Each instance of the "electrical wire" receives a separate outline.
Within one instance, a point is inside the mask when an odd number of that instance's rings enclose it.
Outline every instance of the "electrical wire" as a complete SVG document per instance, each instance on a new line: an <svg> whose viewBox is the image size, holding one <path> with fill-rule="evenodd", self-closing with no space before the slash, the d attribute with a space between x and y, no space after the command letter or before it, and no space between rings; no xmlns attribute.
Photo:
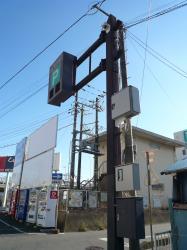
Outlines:
<svg viewBox="0 0 187 250"><path fill-rule="evenodd" d="M175 106L171 98L164 87L162 85L158 78L151 69L146 62L146 67L156 82L165 95L171 103ZM130 44L132 44L133 48L141 59L143 62L144 58L143 57L139 52L135 46L133 42L132 40Z"/></svg>
<svg viewBox="0 0 187 250"><path fill-rule="evenodd" d="M161 16L174 11L176 10L187 6L187 0L186 0L184 1L183 1L166 9L164 9L150 16L147 16L141 19L131 23L127 23L125 26L126 29L132 28L133 27L144 22L146 22L153 19Z"/></svg>
<svg viewBox="0 0 187 250"><path fill-rule="evenodd" d="M170 6L175 3L176 5L176 0L173 1L168 3L160 6L156 8L152 9L152 12L151 10L150 15L156 12L157 10L157 12L161 10L166 8L166 7ZM137 20L139 20L146 17L144 16L147 16L147 12L142 14L141 14L137 16L130 21L126 22L127 25L130 24L137 22Z"/></svg>
<svg viewBox="0 0 187 250"><path fill-rule="evenodd" d="M24 128L18 129L3 133L4 134L0 134L0 139L2 140L3 137L6 137L6 140L8 136L11 136L12 139L12 136L16 135L16 136L21 134L25 134L23 133L29 130L29 132L32 128L32 131L35 127L35 129L42 125L45 122L51 119L53 117L49 117L51 118L44 119L40 121L34 123L30 125L25 126ZM69 115L65 117L65 120L64 117L59 122L66 120L66 121L71 117L73 116Z"/></svg>
<svg viewBox="0 0 187 250"><path fill-rule="evenodd" d="M174 65L176 64L171 63L169 60L164 57L160 57L162 56L158 53L154 53L157 51L153 50L150 46L147 46L147 52L151 55L156 59L180 75L185 78L187 78L187 71L186 73L183 69L182 71L178 66L175 67ZM136 42L139 46L145 50L145 46L144 42L143 42L138 38L130 32L130 34L128 30L128 34L131 39ZM183 71L184 73L181 72Z"/></svg>
<svg viewBox="0 0 187 250"><path fill-rule="evenodd" d="M93 15L88 13L93 9L93 5L92 7L88 9L85 13L78 18L67 28L52 41L39 52L32 58L23 66L15 73L7 79L7 80L0 84L0 90L2 89L10 82L27 68L37 59L45 52L56 42L61 38L71 29L77 24L84 18L87 16L91 15ZM102 0L104 1L99 1L98 0L97 5L101 6L106 0ZM95 14L94 12L93 14ZM97 14L97 11L96 12Z"/></svg>
<svg viewBox="0 0 187 250"><path fill-rule="evenodd" d="M145 72L145 68L147 56L147 46L148 42L149 26L149 22L147 22L146 37L145 47L144 56L143 69L141 82L140 95L140 102L141 102L143 91L144 82ZM148 16L150 16L151 6L151 0L149 0L149 3ZM139 116L138 114L137 118L136 127L138 126Z"/></svg>
<svg viewBox="0 0 187 250"><path fill-rule="evenodd" d="M24 103L37 94L45 88L46 88L48 84L46 84L42 86L37 90L22 100L17 104L7 111L1 115L0 114L0 119L1 119L9 113L14 110L18 107Z"/></svg>
<svg viewBox="0 0 187 250"><path fill-rule="evenodd" d="M9 144L1 146L0 147L0 148L4 148L11 147L17 145L17 143L12 143L14 144Z"/></svg>
<svg viewBox="0 0 187 250"><path fill-rule="evenodd" d="M101 90L94 87L89 84L88 84L85 86L93 89L99 92L99 93L106 94L106 91Z"/></svg>
<svg viewBox="0 0 187 250"><path fill-rule="evenodd" d="M1 148L5 148L15 146L19 143L18 142L16 143L9 144L1 146L0 147ZM64 129L73 125L74 124L68 124L68 125L61 127L56 131L60 131Z"/></svg>

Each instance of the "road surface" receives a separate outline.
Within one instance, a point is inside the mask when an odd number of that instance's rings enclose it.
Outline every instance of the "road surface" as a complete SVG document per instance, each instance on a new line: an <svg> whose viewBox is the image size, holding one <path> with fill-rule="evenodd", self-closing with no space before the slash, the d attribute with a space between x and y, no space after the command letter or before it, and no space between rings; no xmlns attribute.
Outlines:
<svg viewBox="0 0 187 250"><path fill-rule="evenodd" d="M23 223L18 226L6 220L5 221L1 215L0 220L0 250L83 250L91 246L95 246L103 248L105 250L107 245L106 230L98 231L79 232L71 233L49 234L37 232L38 231L29 232L28 228L23 227ZM154 233L157 232L165 231L170 229L170 224L168 223L155 225L153 226ZM150 227L146 226L146 237L150 238L149 232L149 228ZM125 249L128 249L128 242L129 241L125 240Z"/></svg>

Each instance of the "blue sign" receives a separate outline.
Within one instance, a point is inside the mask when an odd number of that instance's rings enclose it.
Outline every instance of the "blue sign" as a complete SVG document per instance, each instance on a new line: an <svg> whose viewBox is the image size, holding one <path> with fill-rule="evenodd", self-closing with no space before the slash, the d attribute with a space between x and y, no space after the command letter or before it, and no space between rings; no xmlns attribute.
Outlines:
<svg viewBox="0 0 187 250"><path fill-rule="evenodd" d="M62 175L63 177L62 173L52 173L52 180L62 180Z"/></svg>

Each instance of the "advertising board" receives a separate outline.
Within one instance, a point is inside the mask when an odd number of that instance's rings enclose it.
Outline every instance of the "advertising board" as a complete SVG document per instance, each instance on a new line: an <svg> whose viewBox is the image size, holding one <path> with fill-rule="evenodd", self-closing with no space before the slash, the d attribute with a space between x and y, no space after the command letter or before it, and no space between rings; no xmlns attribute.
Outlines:
<svg viewBox="0 0 187 250"><path fill-rule="evenodd" d="M0 157L0 172L13 172L15 157L13 156L2 156L4 157Z"/></svg>
<svg viewBox="0 0 187 250"><path fill-rule="evenodd" d="M23 167L23 171L21 185L21 189L26 189L40 187L47 186L51 185L52 181L52 174L53 158L54 150L52 149L31 159L25 161Z"/></svg>
<svg viewBox="0 0 187 250"><path fill-rule="evenodd" d="M52 118L46 123L29 136L27 141L26 148L25 159L28 160L49 150L53 149L56 145L57 130L58 120L58 116L56 116Z"/></svg>
<svg viewBox="0 0 187 250"><path fill-rule="evenodd" d="M69 193L69 207L75 208L79 208L83 206L83 192L81 191L77 191L71 190Z"/></svg>

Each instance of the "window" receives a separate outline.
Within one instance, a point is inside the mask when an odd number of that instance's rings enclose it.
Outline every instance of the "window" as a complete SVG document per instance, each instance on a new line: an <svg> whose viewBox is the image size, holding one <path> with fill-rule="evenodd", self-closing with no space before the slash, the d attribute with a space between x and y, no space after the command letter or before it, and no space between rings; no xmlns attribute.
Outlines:
<svg viewBox="0 0 187 250"><path fill-rule="evenodd" d="M183 149L182 151L183 155L186 155L186 149Z"/></svg>
<svg viewBox="0 0 187 250"><path fill-rule="evenodd" d="M152 184L152 190L154 190L157 191L155 190L160 191L164 191L164 184L163 183L160 183L156 184Z"/></svg>
<svg viewBox="0 0 187 250"><path fill-rule="evenodd" d="M118 173L117 180L119 181L123 181L123 169L118 169Z"/></svg>

